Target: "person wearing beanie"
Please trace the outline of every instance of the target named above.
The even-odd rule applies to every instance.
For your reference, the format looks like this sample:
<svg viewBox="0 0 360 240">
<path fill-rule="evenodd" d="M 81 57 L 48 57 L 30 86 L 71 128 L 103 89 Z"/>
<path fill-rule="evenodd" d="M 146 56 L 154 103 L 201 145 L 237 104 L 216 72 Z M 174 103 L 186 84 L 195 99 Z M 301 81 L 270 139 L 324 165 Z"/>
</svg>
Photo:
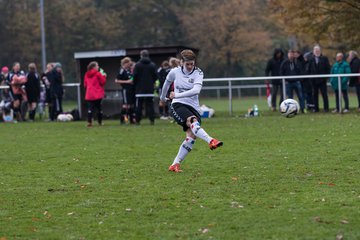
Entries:
<svg viewBox="0 0 360 240">
<path fill-rule="evenodd" d="M 136 103 L 136 123 L 139 125 L 142 117 L 142 106 L 144 102 L 146 106 L 146 114 L 150 120 L 150 124 L 154 124 L 155 119 L 154 102 L 153 97 L 154 99 L 154 87 L 155 83 L 158 78 L 157 70 L 155 65 L 150 59 L 148 50 L 143 50 L 139 53 L 141 58 L 140 61 L 136 63 L 134 70 L 133 76 L 133 80 L 135 88 Z"/>
<path fill-rule="evenodd" d="M 6 80 L 8 76 L 9 72 L 9 68 L 5 66 L 1 68 L 0 80 L 0 84 L 3 84 Z"/>
</svg>

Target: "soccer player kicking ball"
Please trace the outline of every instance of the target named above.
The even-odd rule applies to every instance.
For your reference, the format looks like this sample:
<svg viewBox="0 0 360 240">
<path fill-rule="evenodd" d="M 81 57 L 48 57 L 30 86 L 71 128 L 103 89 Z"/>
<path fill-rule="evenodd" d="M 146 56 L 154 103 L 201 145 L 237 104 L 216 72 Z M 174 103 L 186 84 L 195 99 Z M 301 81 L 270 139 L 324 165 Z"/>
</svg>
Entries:
<svg viewBox="0 0 360 240">
<path fill-rule="evenodd" d="M 223 142 L 209 136 L 201 126 L 200 108 L 198 96 L 202 88 L 203 76 L 203 72 L 195 66 L 195 61 L 196 57 L 193 51 L 189 50 L 183 50 L 181 53 L 181 67 L 174 68 L 168 74 L 164 84 L 160 100 L 164 102 L 169 99 L 173 101 L 170 108 L 172 116 L 177 123 L 183 127 L 183 129 L 186 133 L 186 137 L 181 145 L 177 155 L 174 160 L 173 164 L 169 167 L 169 171 L 182 172 L 180 168 L 180 164 L 191 150 L 195 142 L 196 138 L 200 138 L 208 143 L 211 150 L 213 150 L 223 145 Z M 169 97 L 167 98 L 166 93 L 173 82 L 174 84 L 174 91 L 170 93 Z"/>
</svg>

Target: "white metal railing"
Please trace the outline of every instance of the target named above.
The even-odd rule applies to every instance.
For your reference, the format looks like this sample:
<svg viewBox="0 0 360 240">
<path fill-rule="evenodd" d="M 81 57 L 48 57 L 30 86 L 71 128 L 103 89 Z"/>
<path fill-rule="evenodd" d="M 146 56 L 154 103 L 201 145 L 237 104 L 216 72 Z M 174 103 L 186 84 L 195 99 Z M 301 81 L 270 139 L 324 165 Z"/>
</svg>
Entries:
<svg viewBox="0 0 360 240">
<path fill-rule="evenodd" d="M 77 89 L 77 103 L 78 109 L 80 116 L 81 119 L 81 96 L 80 87 L 80 83 L 65 83 L 63 84 L 62 85 L 62 86 L 67 87 L 76 87 Z M 4 86 L 0 86 L 0 89 L 7 89 L 10 87 L 6 85 L 2 85 Z M 40 86 L 43 88 L 46 86 L 42 85 Z"/>
<path fill-rule="evenodd" d="M 339 89 L 338 93 L 339 99 L 339 113 L 341 113 L 341 104 L 342 100 L 341 99 L 342 95 L 341 88 L 341 77 L 359 77 L 360 73 L 355 73 L 357 74 L 336 74 L 314 75 L 307 75 L 285 76 L 274 76 L 252 77 L 245 77 L 223 78 L 206 78 L 202 81 L 205 82 L 228 82 L 228 86 L 227 87 L 229 95 L 229 114 L 232 115 L 232 89 L 235 89 L 232 85 L 233 80 L 234 81 L 248 81 L 271 80 L 282 80 L 283 92 L 283 96 L 286 96 L 286 80 L 284 79 L 301 79 L 308 78 L 312 79 L 317 78 L 324 78 L 337 77 L 338 79 L 338 83 Z M 210 86 L 206 86 L 205 85 L 204 89 L 210 88 Z M 217 86 L 211 86 L 215 88 Z M 225 86 L 220 86 L 223 87 Z"/>
<path fill-rule="evenodd" d="M 354 76 L 360 77 L 360 73 L 356 74 L 337 74 L 315 75 L 308 75 L 286 76 L 273 76 L 251 77 L 245 77 L 223 78 L 206 78 L 202 81 L 207 82 L 228 82 L 228 86 L 204 86 L 203 89 L 228 89 L 229 97 L 229 114 L 232 115 L 232 89 L 245 88 L 254 88 L 255 85 L 246 86 L 242 85 L 238 86 L 233 86 L 232 83 L 234 81 L 248 81 L 271 80 L 275 80 L 277 79 L 282 80 L 283 90 L 283 96 L 286 96 L 286 89 L 285 87 L 286 83 L 285 79 L 297 79 L 312 78 L 310 79 L 319 78 L 323 78 L 338 77 L 338 85 L 341 90 L 341 77 L 356 77 Z M 81 100 L 80 87 L 80 83 L 66 83 L 62 85 L 65 87 L 77 87 L 77 103 L 79 112 L 81 115 Z M 341 114 L 341 102 L 342 92 L 338 90 L 339 100 L 339 111 Z M 0 86 L 0 89 L 8 89 L 10 86 Z M 260 85 L 261 88 L 265 85 Z"/>
</svg>

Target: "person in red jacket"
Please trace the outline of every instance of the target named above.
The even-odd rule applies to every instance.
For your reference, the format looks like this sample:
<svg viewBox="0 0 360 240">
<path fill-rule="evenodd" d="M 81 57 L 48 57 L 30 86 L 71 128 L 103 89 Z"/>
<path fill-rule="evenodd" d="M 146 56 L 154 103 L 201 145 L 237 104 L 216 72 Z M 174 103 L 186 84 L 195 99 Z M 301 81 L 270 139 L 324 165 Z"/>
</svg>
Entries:
<svg viewBox="0 0 360 240">
<path fill-rule="evenodd" d="M 92 61 L 94 62 L 90 62 L 87 68 L 88 71 L 85 74 L 84 81 L 84 85 L 86 92 L 85 99 L 88 103 L 88 127 L 92 127 L 92 122 L 93 112 L 96 107 L 97 111 L 97 119 L 100 126 L 102 125 L 102 120 L 103 116 L 101 103 L 104 96 L 104 88 L 106 81 L 106 73 L 101 69 L 96 61 Z"/>
</svg>

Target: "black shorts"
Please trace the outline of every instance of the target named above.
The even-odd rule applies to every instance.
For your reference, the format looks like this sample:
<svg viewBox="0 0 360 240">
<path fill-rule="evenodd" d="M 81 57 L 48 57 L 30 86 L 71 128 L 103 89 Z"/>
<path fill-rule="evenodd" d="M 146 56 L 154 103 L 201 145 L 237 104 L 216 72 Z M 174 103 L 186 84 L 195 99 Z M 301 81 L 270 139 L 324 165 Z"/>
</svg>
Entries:
<svg viewBox="0 0 360 240">
<path fill-rule="evenodd" d="M 133 89 L 129 89 L 123 88 L 122 91 L 123 100 L 123 104 L 133 105 L 135 102 L 135 94 Z"/>
<path fill-rule="evenodd" d="M 28 103 L 35 103 L 39 102 L 39 97 L 35 94 L 29 93 L 28 91 L 27 95 Z"/>
<path fill-rule="evenodd" d="M 183 127 L 183 131 L 187 131 L 189 128 L 186 123 L 188 118 L 192 116 L 195 116 L 198 120 L 200 124 L 201 122 L 201 117 L 199 113 L 192 107 L 191 106 L 179 103 L 173 103 L 170 108 L 171 110 L 171 114 L 174 119 L 177 123 Z"/>
</svg>

